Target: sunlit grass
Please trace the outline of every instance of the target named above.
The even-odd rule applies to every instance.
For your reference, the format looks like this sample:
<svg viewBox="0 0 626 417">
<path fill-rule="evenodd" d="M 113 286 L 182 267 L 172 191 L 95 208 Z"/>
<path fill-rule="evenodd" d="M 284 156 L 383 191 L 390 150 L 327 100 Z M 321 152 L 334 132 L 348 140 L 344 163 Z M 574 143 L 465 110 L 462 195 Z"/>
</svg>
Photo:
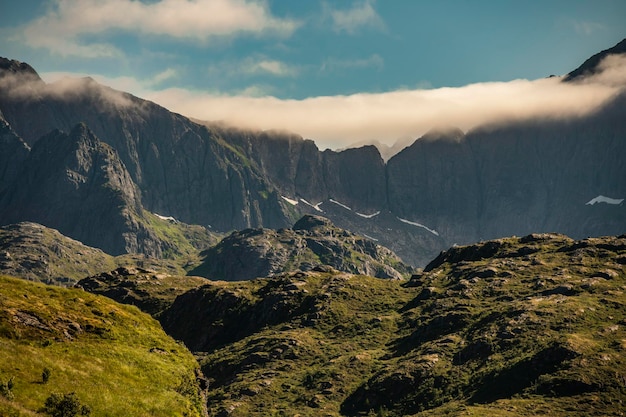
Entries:
<svg viewBox="0 0 626 417">
<path fill-rule="evenodd" d="M 184 376 L 192 377 L 197 363 L 187 349 L 166 336 L 157 322 L 134 307 L 121 305 L 106 298 L 73 289 L 55 288 L 0 276 L 2 314 L 0 320 L 5 331 L 0 341 L 0 351 L 4 360 L 0 362 L 0 381 L 13 377 L 14 383 L 14 399 L 0 406 L 10 410 L 25 410 L 36 411 L 42 407 L 47 397 L 53 392 L 64 393 L 75 392 L 82 403 L 88 405 L 96 416 L 169 416 L 198 415 L 192 404 L 195 399 L 185 397 L 176 391 Z M 31 324 L 16 321 L 16 313 L 28 318 L 36 317 Z M 51 369 L 49 381 L 44 384 L 42 380 L 43 368 Z M 6 328 L 14 328 L 13 334 L 8 334 Z"/>
</svg>

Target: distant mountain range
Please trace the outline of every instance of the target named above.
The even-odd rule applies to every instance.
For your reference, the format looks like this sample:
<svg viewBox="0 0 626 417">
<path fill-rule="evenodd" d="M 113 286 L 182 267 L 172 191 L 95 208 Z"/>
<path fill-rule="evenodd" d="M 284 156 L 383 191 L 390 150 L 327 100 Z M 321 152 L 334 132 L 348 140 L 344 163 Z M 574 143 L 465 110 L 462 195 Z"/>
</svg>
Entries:
<svg viewBox="0 0 626 417">
<path fill-rule="evenodd" d="M 319 151 L 314 142 L 289 133 L 249 131 L 193 121 L 150 102 L 100 85 L 90 78 L 46 84 L 28 64 L 0 58 L 0 225 L 28 221 L 40 223 L 109 254 L 142 253 L 157 257 L 173 257 L 186 251 L 180 248 L 205 247 L 210 234 L 254 227 L 289 228 L 304 214 L 319 214 L 331 219 L 333 223 L 396 251 L 406 262 L 421 267 L 447 246 L 534 232 L 561 232 L 576 238 L 626 233 L 626 95 L 623 90 L 598 110 L 585 116 L 564 119 L 542 118 L 478 127 L 466 133 L 453 128 L 430 132 L 384 162 L 376 146 L 368 146 L 340 151 Z M 581 83 L 586 76 L 599 72 L 602 58 L 612 54 L 624 54 L 626 40 L 597 55 L 564 78 L 564 82 Z M 204 227 L 203 236 L 175 232 L 177 239 L 172 239 L 171 223 Z"/>
</svg>

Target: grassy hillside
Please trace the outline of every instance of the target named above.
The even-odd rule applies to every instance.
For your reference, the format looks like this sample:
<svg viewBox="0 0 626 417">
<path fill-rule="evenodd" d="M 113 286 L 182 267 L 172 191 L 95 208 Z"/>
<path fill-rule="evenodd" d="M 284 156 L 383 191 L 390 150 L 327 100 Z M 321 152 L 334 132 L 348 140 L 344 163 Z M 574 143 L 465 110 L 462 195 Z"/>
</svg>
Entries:
<svg viewBox="0 0 626 417">
<path fill-rule="evenodd" d="M 532 235 L 522 238 L 503 239 L 449 250 L 432 262 L 422 276 L 415 277 L 410 284 L 421 292 L 404 307 L 401 328 L 410 330 L 410 334 L 396 339 L 390 346 L 389 356 L 382 370 L 378 371 L 347 398 L 341 408 L 345 414 L 356 415 L 374 410 L 390 410 L 391 415 L 415 414 L 425 411 L 424 415 L 504 415 L 508 416 L 555 415 L 624 415 L 626 394 L 626 237 L 589 239 L 577 242 L 560 235 Z"/>
<path fill-rule="evenodd" d="M 210 387 L 208 401 L 210 415 L 300 415 L 304 416 L 337 415 L 343 398 L 382 366 L 387 344 L 396 336 L 401 315 L 399 309 L 416 294 L 415 290 L 402 288 L 398 282 L 369 277 L 338 273 L 295 272 L 275 278 L 240 282 L 214 282 L 180 296 L 161 317 L 164 328 L 196 351 Z"/>
<path fill-rule="evenodd" d="M 68 394 L 73 392 L 82 405 L 89 407 L 93 416 L 200 416 L 202 406 L 195 379 L 196 361 L 184 346 L 177 343 L 164 333 L 156 321 L 136 308 L 119 304 L 107 298 L 75 289 L 64 289 L 0 275 L 0 355 L 3 359 L 0 364 L 0 416 L 33 416 L 53 393 Z"/>
<path fill-rule="evenodd" d="M 427 416 L 454 415 L 537 416 L 619 416 L 626 410 L 626 237 L 573 240 L 561 235 L 531 235 L 454 248 L 441 254 L 421 273 L 405 283 L 334 272 L 287 273 L 274 278 L 240 282 L 214 282 L 183 294 L 159 317 L 165 329 L 195 351 L 209 382 L 208 402 L 210 414 L 231 416 L 268 415 Z"/>
<path fill-rule="evenodd" d="M 214 281 L 128 266 L 81 281 L 84 288 L 138 306 L 158 318 L 167 333 L 185 343 L 194 353 L 207 380 L 206 401 L 209 415 L 226 416 L 275 415 L 326 416 L 461 416 L 618 416 L 626 413 L 626 236 L 573 240 L 561 235 L 546 234 L 495 240 L 447 250 L 408 281 L 388 280 L 341 272 L 321 265 L 309 271 L 282 272 L 271 278 L 232 282 Z M 184 346 L 172 342 L 152 319 L 136 310 L 80 290 L 66 290 L 2 277 L 0 295 L 0 354 L 13 359 L 0 363 L 0 389 L 12 380 L 11 395 L 0 396 L 0 415 L 33 415 L 53 392 L 64 393 L 76 391 L 76 398 L 93 409 L 94 415 L 181 415 L 197 413 L 198 398 L 193 387 L 194 360 Z M 42 371 L 49 368 L 50 380 L 43 385 Z"/>
</svg>

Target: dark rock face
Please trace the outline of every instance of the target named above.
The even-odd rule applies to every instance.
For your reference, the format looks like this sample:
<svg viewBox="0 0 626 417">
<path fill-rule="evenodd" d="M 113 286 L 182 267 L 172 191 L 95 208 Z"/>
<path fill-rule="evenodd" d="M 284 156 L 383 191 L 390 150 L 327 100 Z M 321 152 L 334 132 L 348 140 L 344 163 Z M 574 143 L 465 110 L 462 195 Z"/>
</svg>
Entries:
<svg viewBox="0 0 626 417">
<path fill-rule="evenodd" d="M 2 131 L 0 163 L 0 193 L 12 180 L 28 146 L 34 147 L 40 138 L 55 129 L 70 131 L 76 123 L 85 122 L 100 140 L 114 148 L 137 188 L 135 192 L 147 210 L 220 231 L 240 230 L 253 227 L 286 228 L 304 214 L 322 214 L 340 227 L 367 236 L 393 250 L 412 265 L 424 265 L 440 251 L 452 245 L 535 232 L 561 232 L 577 238 L 626 232 L 626 212 L 623 204 L 585 204 L 602 195 L 618 201 L 626 197 L 626 141 L 626 94 L 622 93 L 593 114 L 566 120 L 530 120 L 480 127 L 465 134 L 455 129 L 431 132 L 384 163 L 375 146 L 340 151 L 320 151 L 313 142 L 289 133 L 244 131 L 216 125 L 200 125 L 155 104 L 99 85 L 90 78 L 78 80 L 61 95 L 62 84 L 46 85 L 28 65 L 4 59 L 0 61 L 0 113 L 11 129 Z M 601 57 L 611 53 L 623 53 L 624 41 L 580 67 L 595 68 Z M 48 205 L 49 217 L 62 216 L 63 206 Z M 127 247 L 142 250 L 139 243 Z"/>
<path fill-rule="evenodd" d="M 604 108 L 591 116 L 567 121 L 529 121 L 477 129 L 453 140 L 441 139 L 434 141 L 421 139 L 388 161 L 389 206 L 391 211 L 422 222 L 437 230 L 447 242 L 461 244 L 504 236 L 556 231 L 578 238 L 587 236 L 621 233 L 626 225 L 626 212 L 623 205 L 586 204 L 599 195 L 610 196 L 620 199 L 626 196 L 626 165 L 620 161 L 626 153 L 626 124 L 623 111 L 626 105 L 626 95 L 622 94 Z"/>
<path fill-rule="evenodd" d="M 286 226 L 290 223 L 273 188 L 239 150 L 226 142 L 218 129 L 209 129 L 154 104 L 100 85 L 90 78 L 75 81 L 69 94 L 61 94 L 59 84 L 46 85 L 39 79 L 34 80 L 30 72 L 19 72 L 20 65 L 14 63 L 9 66 L 18 70 L 5 75 L 0 85 L 0 110 L 9 124 L 31 146 L 44 135 L 55 129 L 70 131 L 75 124 L 84 122 L 101 140 L 114 148 L 141 192 L 143 204 L 151 211 L 173 216 L 185 222 L 212 226 L 222 231 L 261 225 L 276 227 Z"/>
<path fill-rule="evenodd" d="M 480 179 L 476 172 L 475 157 L 462 132 L 458 130 L 429 133 L 389 160 L 387 168 L 389 205 L 392 212 L 403 218 L 423 223 L 434 229 L 452 243 L 462 241 L 469 235 L 476 235 L 480 208 L 477 194 Z"/>
<path fill-rule="evenodd" d="M 412 268 L 406 265 L 391 251 L 365 238 L 335 227 L 328 219 L 318 216 L 306 215 L 290 229 L 248 229 L 234 233 L 223 239 L 220 243 L 204 252 L 204 260 L 202 265 L 191 271 L 189 275 L 198 275 L 217 280 L 248 280 L 260 277 L 265 277 L 292 270 L 302 270 L 306 271 L 323 266 L 329 266 L 339 271 L 357 274 L 363 274 L 381 278 L 401 279 L 411 273 Z"/>
<path fill-rule="evenodd" d="M 285 195 L 294 198 L 302 198 L 314 204 L 332 198 L 343 202 L 356 209 L 384 209 L 386 204 L 385 165 L 377 149 L 373 146 L 366 146 L 356 149 L 349 149 L 339 152 L 328 150 L 320 152 L 312 140 L 304 140 L 300 137 L 279 132 L 263 133 L 248 132 L 232 129 L 223 131 L 222 135 L 230 142 L 237 145 L 259 168 L 263 175 Z"/>
<path fill-rule="evenodd" d="M 24 163 L 19 175 L 4 194 L 0 202 L 2 225 L 27 220 L 48 225 L 91 246 L 97 246 L 112 254 L 141 251 L 150 254 L 158 255 L 160 250 L 156 238 L 140 222 L 142 210 L 139 192 L 116 153 L 111 147 L 99 141 L 84 125 L 80 123 L 68 135 L 56 130 L 37 142 Z"/>
<path fill-rule="evenodd" d="M 27 157 L 30 150 L 27 144 L 15 134 L 8 124 L 3 120 L 0 112 L 0 197 L 3 192 L 17 177 L 22 164 Z"/>
</svg>

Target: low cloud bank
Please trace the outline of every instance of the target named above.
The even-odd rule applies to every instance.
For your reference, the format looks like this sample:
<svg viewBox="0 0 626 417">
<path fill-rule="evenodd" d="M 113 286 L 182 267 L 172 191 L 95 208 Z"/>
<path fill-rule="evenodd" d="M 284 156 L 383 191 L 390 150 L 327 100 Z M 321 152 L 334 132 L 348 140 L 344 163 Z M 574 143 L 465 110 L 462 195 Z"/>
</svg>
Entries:
<svg viewBox="0 0 626 417">
<path fill-rule="evenodd" d="M 320 148 L 343 148 L 356 142 L 377 141 L 391 146 L 398 138 L 418 138 L 433 127 L 454 126 L 466 131 L 481 124 L 536 117 L 559 118 L 583 116 L 593 111 L 626 87 L 626 56 L 609 56 L 601 65 L 603 72 L 576 83 L 563 83 L 560 76 L 537 80 L 516 80 L 508 82 L 479 83 L 457 88 L 441 88 L 426 90 L 405 90 L 374 94 L 366 93 L 343 96 L 314 97 L 301 100 L 285 100 L 272 97 L 249 97 L 206 94 L 182 89 L 170 89 L 146 93 L 146 97 L 176 112 L 201 120 L 222 121 L 236 126 L 259 129 L 285 129 L 315 140 Z"/>
<path fill-rule="evenodd" d="M 139 81 L 126 77 L 115 79 L 95 78 L 102 83 L 124 89 L 176 112 L 195 119 L 223 122 L 237 127 L 267 130 L 287 130 L 315 140 L 320 148 L 342 149 L 356 143 L 377 142 L 391 146 L 399 139 L 416 139 L 433 128 L 454 126 L 466 131 L 478 125 L 536 117 L 551 118 L 563 118 L 583 116 L 593 111 L 626 88 L 626 56 L 608 56 L 600 65 L 601 72 L 577 82 L 563 83 L 560 76 L 532 81 L 526 80 L 473 84 L 462 87 L 396 91 L 384 93 L 367 93 L 342 96 L 314 97 L 301 100 L 288 100 L 271 97 L 228 96 L 181 89 L 154 90 L 154 80 Z M 63 79 L 47 85 L 38 79 L 28 83 L 5 77 L 0 80 L 0 87 L 11 90 L 13 94 L 49 94 L 59 97 L 72 97 L 85 91 L 117 106 L 131 105 L 128 96 L 110 89 L 101 87 L 89 79 Z"/>
</svg>

